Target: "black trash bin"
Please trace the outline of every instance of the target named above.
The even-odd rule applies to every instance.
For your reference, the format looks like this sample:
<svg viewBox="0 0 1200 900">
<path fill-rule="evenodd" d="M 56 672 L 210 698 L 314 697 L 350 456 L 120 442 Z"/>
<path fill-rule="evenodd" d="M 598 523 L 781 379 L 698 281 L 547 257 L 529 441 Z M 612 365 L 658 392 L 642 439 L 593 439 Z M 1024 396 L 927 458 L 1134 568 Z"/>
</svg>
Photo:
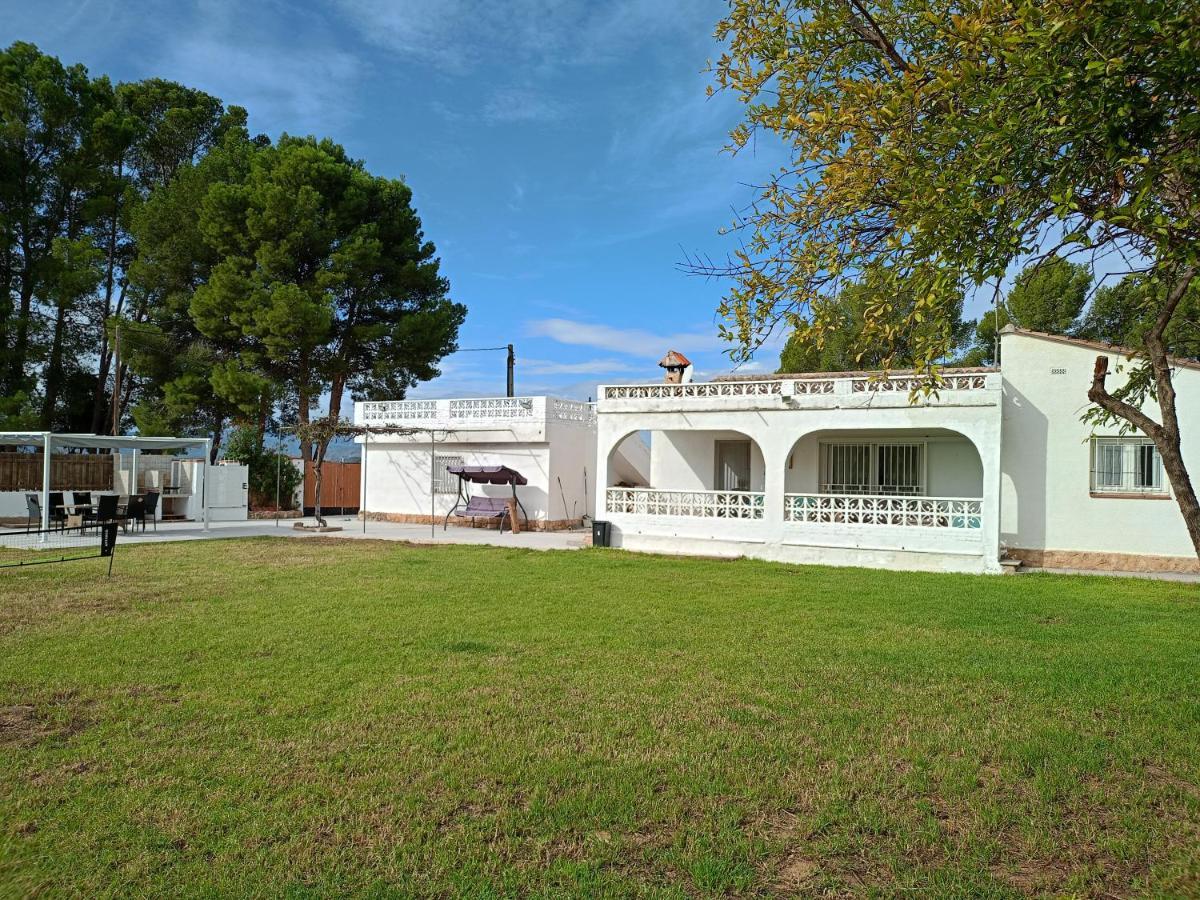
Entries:
<svg viewBox="0 0 1200 900">
<path fill-rule="evenodd" d="M 593 546 L 598 547 L 611 547 L 611 522 L 607 521 L 593 520 Z"/>
</svg>

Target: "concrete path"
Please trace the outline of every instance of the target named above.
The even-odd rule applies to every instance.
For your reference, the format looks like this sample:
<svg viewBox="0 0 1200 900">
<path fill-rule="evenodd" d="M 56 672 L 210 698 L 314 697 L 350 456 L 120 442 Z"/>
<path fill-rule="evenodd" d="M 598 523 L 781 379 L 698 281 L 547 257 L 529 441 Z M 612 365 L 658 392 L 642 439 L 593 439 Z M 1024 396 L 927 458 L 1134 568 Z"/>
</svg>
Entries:
<svg viewBox="0 0 1200 900">
<path fill-rule="evenodd" d="M 343 527 L 342 531 L 319 533 L 298 531 L 292 527 L 295 520 L 256 520 L 233 522 L 213 522 L 207 532 L 199 523 L 159 523 L 157 531 L 152 528 L 144 532 L 119 533 L 117 546 L 138 543 L 156 543 L 185 540 L 203 540 L 271 536 L 304 539 L 315 537 L 349 539 L 368 539 L 402 541 L 427 544 L 472 544 L 527 548 L 542 550 L 580 548 L 590 534 L 584 531 L 562 532 L 543 532 L 525 531 L 516 535 L 506 531 L 502 534 L 491 528 L 451 527 L 444 531 L 440 525 L 433 529 L 429 526 L 375 521 L 368 521 L 364 532 L 363 521 L 354 517 L 326 517 L 329 525 Z M 298 520 L 312 524 L 312 519 Z"/>
</svg>

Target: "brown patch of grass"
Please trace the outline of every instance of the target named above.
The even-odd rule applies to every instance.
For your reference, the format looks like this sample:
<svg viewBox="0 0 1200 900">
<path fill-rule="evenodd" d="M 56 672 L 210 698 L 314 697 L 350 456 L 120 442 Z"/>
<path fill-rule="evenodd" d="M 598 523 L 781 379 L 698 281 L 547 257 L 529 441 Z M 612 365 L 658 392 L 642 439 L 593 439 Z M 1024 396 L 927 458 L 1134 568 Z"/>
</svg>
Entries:
<svg viewBox="0 0 1200 900">
<path fill-rule="evenodd" d="M 0 746 L 13 747 L 30 747 L 46 741 L 67 739 L 83 730 L 89 723 L 83 712 L 84 704 L 78 701 L 73 692 L 64 692 L 53 695 L 45 700 L 0 706 Z"/>
<path fill-rule="evenodd" d="M 996 864 L 989 868 L 990 873 L 994 878 L 1026 896 L 1033 896 L 1044 892 L 1056 890 L 1070 875 L 1069 869 L 1059 862 L 1050 860 L 1025 860 L 1012 865 Z"/>
</svg>

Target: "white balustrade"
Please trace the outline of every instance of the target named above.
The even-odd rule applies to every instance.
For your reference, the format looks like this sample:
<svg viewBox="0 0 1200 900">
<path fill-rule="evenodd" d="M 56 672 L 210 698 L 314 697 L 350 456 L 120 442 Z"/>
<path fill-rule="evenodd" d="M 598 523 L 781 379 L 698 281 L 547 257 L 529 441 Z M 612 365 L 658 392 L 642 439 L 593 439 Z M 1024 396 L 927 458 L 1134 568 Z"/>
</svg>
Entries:
<svg viewBox="0 0 1200 900">
<path fill-rule="evenodd" d="M 406 421 L 428 420 L 438 418 L 438 402 L 434 400 L 404 400 L 400 401 L 367 401 L 362 404 L 362 417 L 365 422 Z"/>
<path fill-rule="evenodd" d="M 535 417 L 534 398 L 504 398 L 465 399 L 449 401 L 449 417 L 453 419 L 486 419 L 491 420 L 500 419 L 531 418 Z"/>
<path fill-rule="evenodd" d="M 361 421 L 365 424 L 378 424 L 382 423 L 424 425 L 462 422 L 466 423 L 557 420 L 565 422 L 591 424 L 596 420 L 594 404 L 543 397 L 497 398 L 472 398 L 441 400 L 368 401 L 361 404 Z"/>
<path fill-rule="evenodd" d="M 605 399 L 649 399 L 780 396 L 783 392 L 783 382 L 779 380 L 763 380 L 759 381 L 723 381 L 676 384 L 661 383 L 657 384 L 609 386 L 605 388 Z"/>
<path fill-rule="evenodd" d="M 859 377 L 851 378 L 851 391 L 855 393 L 876 392 L 901 392 L 908 393 L 921 390 L 929 384 L 935 392 L 950 391 L 981 390 L 987 387 L 986 373 L 951 374 L 943 373 L 940 378 L 932 380 L 919 376 Z"/>
<path fill-rule="evenodd" d="M 637 515 L 690 517 L 716 519 L 760 520 L 764 518 L 765 495 L 759 492 L 658 490 L 650 488 L 609 488 L 606 495 L 608 513 Z"/>
<path fill-rule="evenodd" d="M 548 412 L 555 418 L 564 421 L 589 423 L 595 421 L 596 415 L 595 406 L 589 403 L 551 398 Z"/>
<path fill-rule="evenodd" d="M 955 529 L 979 529 L 982 525 L 982 500 L 977 498 L 952 498 L 882 495 L 853 495 L 788 493 L 784 499 L 784 517 L 787 522 L 841 525 L 868 525 Z"/>
<path fill-rule="evenodd" d="M 988 372 L 955 373 L 946 369 L 936 380 L 914 375 L 837 375 L 771 380 L 741 380 L 702 382 L 683 384 L 649 384 L 604 386 L 602 395 L 605 400 L 644 400 L 667 399 L 694 400 L 715 398 L 764 397 L 799 397 L 881 393 L 885 394 L 923 392 L 928 385 L 934 393 L 980 391 L 989 389 Z"/>
</svg>

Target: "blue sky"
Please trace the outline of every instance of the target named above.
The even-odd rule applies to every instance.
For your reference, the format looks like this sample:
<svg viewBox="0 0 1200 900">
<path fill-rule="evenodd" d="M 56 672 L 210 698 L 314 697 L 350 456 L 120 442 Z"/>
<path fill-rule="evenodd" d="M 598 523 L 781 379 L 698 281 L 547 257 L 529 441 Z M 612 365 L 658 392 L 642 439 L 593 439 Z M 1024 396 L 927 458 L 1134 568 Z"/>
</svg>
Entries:
<svg viewBox="0 0 1200 900">
<path fill-rule="evenodd" d="M 725 6 L 721 0 L 609 0 L 512 0 L 505 2 L 358 0 L 236 2 L 232 0 L 44 0 L 35 4 L 4 0 L 7 40 L 30 39 L 46 51 L 122 81 L 157 75 L 198 87 L 249 110 L 252 132 L 330 135 L 377 174 L 407 179 L 428 236 L 436 243 L 455 298 L 470 309 L 459 346 L 517 345 L 517 391 L 586 398 L 607 381 L 658 380 L 657 360 L 672 347 L 692 357 L 701 375 L 729 371 L 713 316 L 724 285 L 687 276 L 675 268 L 687 251 L 723 257 L 734 241 L 717 233 L 782 159 L 777 150 L 733 157 L 720 151 L 739 111 L 733 97 L 706 98 L 705 62 L 718 52 L 711 33 Z M 504 354 L 464 353 L 446 359 L 441 377 L 412 396 L 503 394 Z M 772 349 L 749 367 L 774 369 L 778 349 Z"/>
</svg>

